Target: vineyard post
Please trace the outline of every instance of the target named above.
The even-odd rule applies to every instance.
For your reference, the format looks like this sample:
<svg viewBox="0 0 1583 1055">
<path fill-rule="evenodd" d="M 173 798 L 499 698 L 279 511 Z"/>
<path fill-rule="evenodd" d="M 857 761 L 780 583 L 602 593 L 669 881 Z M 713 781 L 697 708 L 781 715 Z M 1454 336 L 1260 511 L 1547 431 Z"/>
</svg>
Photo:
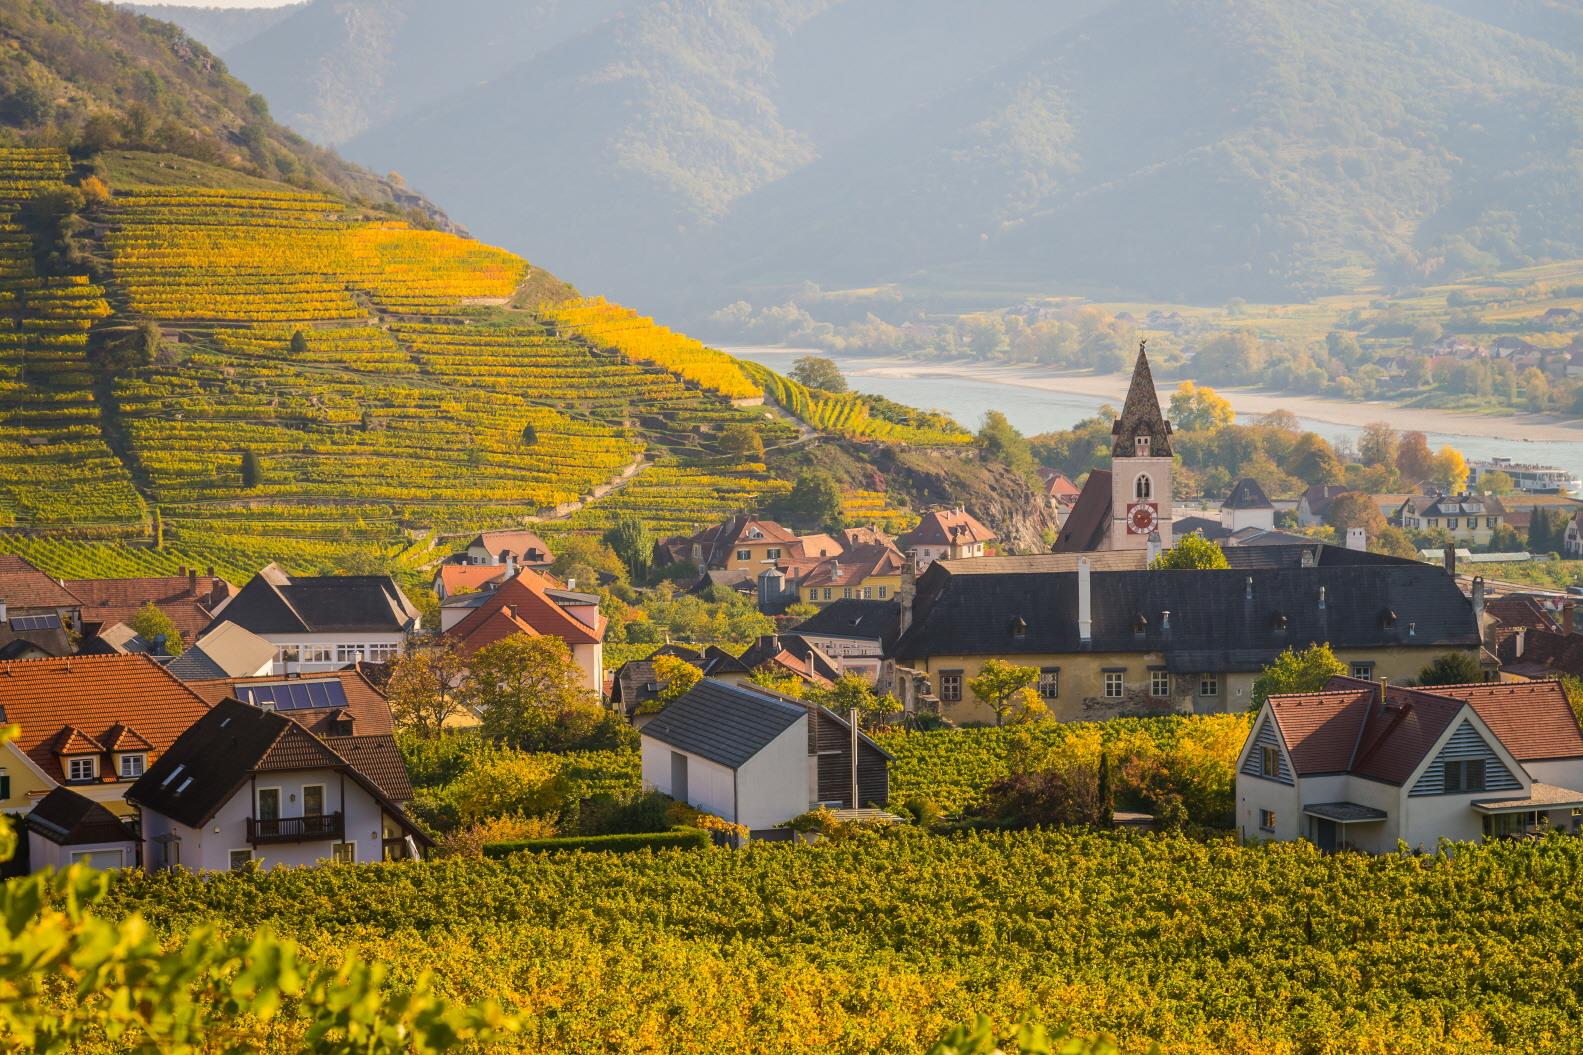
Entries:
<svg viewBox="0 0 1583 1055">
<path fill-rule="evenodd" d="M 851 770 L 852 806 L 854 810 L 861 808 L 859 796 L 858 767 L 858 747 L 859 743 L 858 724 L 858 710 L 855 706 L 849 709 L 849 719 L 851 743 Z"/>
</svg>

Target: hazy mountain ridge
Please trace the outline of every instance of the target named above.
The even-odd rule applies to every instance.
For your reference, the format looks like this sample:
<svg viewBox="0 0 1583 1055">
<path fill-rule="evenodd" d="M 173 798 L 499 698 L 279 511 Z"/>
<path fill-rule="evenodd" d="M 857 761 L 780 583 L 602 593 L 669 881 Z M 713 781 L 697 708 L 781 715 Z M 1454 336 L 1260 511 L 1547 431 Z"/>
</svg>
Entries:
<svg viewBox="0 0 1583 1055">
<path fill-rule="evenodd" d="M 138 13 L 178 25 L 190 36 L 205 43 L 212 51 L 221 54 L 249 40 L 292 15 L 304 0 L 296 4 L 264 8 L 193 7 L 174 4 L 128 4 L 123 6 Z"/>
<path fill-rule="evenodd" d="M 344 145 L 350 156 L 403 174 L 489 238 L 534 252 L 577 282 L 667 310 L 710 307 L 739 296 L 767 300 L 810 280 L 829 286 L 887 283 L 1033 287 L 1188 300 L 1313 295 L 1371 271 L 1403 284 L 1583 253 L 1583 176 L 1568 154 L 1583 128 L 1583 14 L 1547 0 L 1520 0 L 1497 9 L 1468 0 L 1321 0 L 1299 7 L 1274 0 L 1096 0 L 1062 5 L 1006 0 L 966 12 L 939 0 L 611 0 L 569 16 L 552 0 L 497 18 L 498 0 L 478 0 L 422 34 L 408 32 L 416 0 L 317 0 L 228 56 L 272 98 L 302 96 L 315 81 L 280 56 L 296 48 L 309 66 L 354 69 L 363 95 L 424 67 L 426 105 L 390 90 L 386 108 L 352 121 L 332 107 L 359 105 L 344 91 L 295 122 L 301 127 L 367 127 Z M 452 57 L 512 31 L 534 36 L 520 62 L 481 51 L 465 77 L 447 73 Z M 329 18 L 368 20 L 364 35 L 304 37 L 302 27 Z"/>
</svg>

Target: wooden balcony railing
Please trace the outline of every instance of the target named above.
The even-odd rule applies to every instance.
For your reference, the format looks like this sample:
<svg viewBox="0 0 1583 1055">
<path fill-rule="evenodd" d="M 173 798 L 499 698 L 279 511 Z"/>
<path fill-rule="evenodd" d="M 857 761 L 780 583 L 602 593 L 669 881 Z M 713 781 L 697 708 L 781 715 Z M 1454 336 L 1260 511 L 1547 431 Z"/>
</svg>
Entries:
<svg viewBox="0 0 1583 1055">
<path fill-rule="evenodd" d="M 342 812 L 310 816 L 262 819 L 248 817 L 247 822 L 247 838 L 250 843 L 277 843 L 310 841 L 328 839 L 344 840 L 344 818 Z"/>
</svg>

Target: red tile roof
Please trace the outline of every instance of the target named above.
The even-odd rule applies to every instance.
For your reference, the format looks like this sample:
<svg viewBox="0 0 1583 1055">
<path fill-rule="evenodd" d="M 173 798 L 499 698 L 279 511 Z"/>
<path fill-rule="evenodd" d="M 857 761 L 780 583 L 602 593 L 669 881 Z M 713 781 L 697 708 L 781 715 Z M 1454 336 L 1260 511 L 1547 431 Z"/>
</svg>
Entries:
<svg viewBox="0 0 1583 1055">
<path fill-rule="evenodd" d="M 181 734 L 208 710 L 204 700 L 143 654 L 71 657 L 0 663 L 0 721 L 19 726 L 18 747 L 53 780 L 65 780 L 55 746 L 67 726 L 101 744 L 116 739 L 118 726 L 132 726 L 151 746 L 156 755 L 168 749 Z M 101 764 L 102 780 L 114 780 L 110 766 Z"/>
<path fill-rule="evenodd" d="M 798 586 L 854 587 L 871 578 L 899 575 L 906 559 L 895 550 L 884 546 L 855 546 L 840 558 L 820 561 L 798 578 Z"/>
<path fill-rule="evenodd" d="M 1270 705 L 1287 748 L 1294 769 L 1299 776 L 1346 772 L 1358 742 L 1359 724 L 1374 690 L 1349 690 L 1275 696 L 1270 697 Z"/>
<path fill-rule="evenodd" d="M 909 549 L 921 545 L 938 546 L 947 545 L 965 545 L 992 541 L 997 537 L 992 531 L 963 509 L 933 511 L 925 514 L 917 527 L 900 538 L 897 544 L 903 549 Z"/>
<path fill-rule="evenodd" d="M 14 609 L 51 608 L 78 608 L 83 603 L 76 595 L 19 555 L 0 554 L 0 601 Z"/>
<path fill-rule="evenodd" d="M 1583 732 L 1568 702 L 1565 690 L 1557 680 L 1528 682 L 1487 683 L 1426 688 L 1421 691 L 1454 697 L 1469 703 L 1516 759 L 1523 762 L 1583 757 Z"/>
<path fill-rule="evenodd" d="M 437 577 L 447 595 L 470 591 L 477 591 L 488 585 L 496 583 L 503 579 L 507 572 L 506 567 L 495 565 L 477 565 L 447 564 L 441 566 Z"/>
<path fill-rule="evenodd" d="M 1391 687 L 1384 707 L 1379 706 L 1377 685 L 1348 678 L 1335 678 L 1320 692 L 1271 696 L 1270 703 L 1298 776 L 1349 773 L 1398 785 L 1411 775 L 1464 706 L 1460 700 Z"/>
<path fill-rule="evenodd" d="M 519 562 L 532 565 L 547 564 L 553 560 L 552 551 L 542 537 L 530 530 L 501 530 L 484 532 L 474 539 L 472 545 L 480 545 L 497 559 L 503 551 Z"/>
<path fill-rule="evenodd" d="M 83 602 L 83 621 L 110 625 L 128 622 L 150 602 L 171 618 L 186 641 L 193 641 L 212 620 L 214 608 L 235 593 L 237 589 L 220 577 L 205 575 L 159 577 L 67 580 L 67 588 Z"/>
<path fill-rule="evenodd" d="M 603 639 L 606 621 L 603 616 L 597 616 L 597 625 L 592 627 L 575 616 L 547 593 L 549 587 L 545 578 L 525 568 L 517 576 L 500 586 L 489 598 L 445 634 L 456 640 L 463 651 L 470 654 L 487 645 L 516 633 L 561 637 L 569 645 L 600 643 Z"/>
</svg>

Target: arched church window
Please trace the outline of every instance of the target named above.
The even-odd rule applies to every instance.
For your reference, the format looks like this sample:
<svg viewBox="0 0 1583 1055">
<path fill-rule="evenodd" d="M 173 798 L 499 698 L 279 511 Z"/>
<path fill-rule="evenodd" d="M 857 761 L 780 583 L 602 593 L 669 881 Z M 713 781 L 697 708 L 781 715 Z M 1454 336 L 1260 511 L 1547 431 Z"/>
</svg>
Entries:
<svg viewBox="0 0 1583 1055">
<path fill-rule="evenodd" d="M 1148 500 L 1152 498 L 1152 479 L 1146 474 L 1140 474 L 1137 478 L 1135 484 L 1135 496 L 1137 500 Z"/>
</svg>

